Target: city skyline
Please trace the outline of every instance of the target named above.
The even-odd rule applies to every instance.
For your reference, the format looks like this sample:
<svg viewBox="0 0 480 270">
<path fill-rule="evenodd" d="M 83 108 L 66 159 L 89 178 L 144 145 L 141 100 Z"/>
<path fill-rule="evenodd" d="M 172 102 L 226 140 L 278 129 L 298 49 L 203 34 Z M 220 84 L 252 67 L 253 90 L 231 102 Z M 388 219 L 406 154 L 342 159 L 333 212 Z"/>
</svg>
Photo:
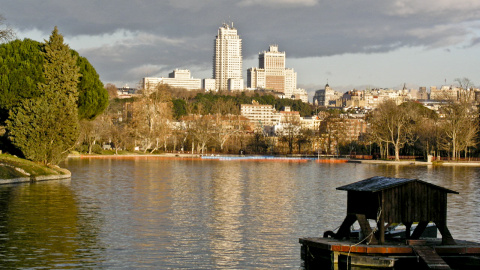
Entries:
<svg viewBox="0 0 480 270">
<path fill-rule="evenodd" d="M 56 24 L 65 38 L 65 42 L 88 59 L 97 70 L 103 83 L 113 83 L 120 87 L 125 85 L 134 86 L 144 77 L 162 76 L 175 69 L 190 69 L 194 78 L 211 78 L 213 53 L 212 46 L 216 31 L 223 22 L 233 21 L 243 41 L 243 77 L 245 81 L 247 67 L 256 67 L 258 53 L 270 44 L 277 44 L 288 54 L 287 66 L 295 69 L 298 75 L 298 87 L 306 89 L 311 96 L 328 82 L 335 90 L 343 91 L 365 87 L 400 88 L 405 82 L 410 88 L 437 86 L 454 83 L 455 78 L 468 77 L 478 86 L 480 82 L 478 70 L 480 47 L 479 19 L 480 3 L 472 0 L 446 1 L 419 1 L 408 0 L 388 1 L 372 0 L 344 3 L 328 0 L 289 0 L 195 1 L 191 0 L 152 2 L 144 0 L 135 2 L 117 1 L 110 3 L 63 1 L 36 1 L 29 0 L 3 3 L 1 13 L 6 19 L 6 24 L 13 28 L 19 38 L 29 38 L 40 41 L 47 38 Z"/>
</svg>

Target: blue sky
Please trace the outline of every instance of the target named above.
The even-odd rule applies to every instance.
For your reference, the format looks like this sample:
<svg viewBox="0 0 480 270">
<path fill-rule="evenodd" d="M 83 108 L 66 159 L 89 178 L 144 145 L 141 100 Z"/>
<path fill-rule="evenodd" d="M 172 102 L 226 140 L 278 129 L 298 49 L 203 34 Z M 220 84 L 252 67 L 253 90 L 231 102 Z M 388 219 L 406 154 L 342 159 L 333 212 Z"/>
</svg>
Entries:
<svg viewBox="0 0 480 270">
<path fill-rule="evenodd" d="M 212 74 L 213 43 L 218 29 L 224 22 L 233 21 L 243 42 L 244 72 L 246 81 L 246 68 L 258 66 L 258 52 L 268 49 L 269 44 L 278 44 L 280 50 L 287 53 L 287 67 L 294 68 L 297 73 L 298 86 L 306 89 L 310 94 L 324 86 L 327 81 L 335 89 L 341 91 L 368 87 L 399 88 L 405 83 L 413 88 L 454 83 L 455 78 L 466 77 L 480 86 L 480 0 L 350 0 L 346 1 L 326 0 L 150 0 L 86 0 L 82 1 L 64 0 L 31 0 L 13 1 L 7 0 L 2 3 L 0 13 L 6 19 L 5 23 L 14 29 L 18 38 L 29 38 L 41 41 L 48 38 L 55 25 L 64 36 L 67 43 L 93 64 L 104 83 L 134 86 L 145 76 L 166 76 L 175 68 L 189 68 L 195 78 L 210 78 Z"/>
</svg>

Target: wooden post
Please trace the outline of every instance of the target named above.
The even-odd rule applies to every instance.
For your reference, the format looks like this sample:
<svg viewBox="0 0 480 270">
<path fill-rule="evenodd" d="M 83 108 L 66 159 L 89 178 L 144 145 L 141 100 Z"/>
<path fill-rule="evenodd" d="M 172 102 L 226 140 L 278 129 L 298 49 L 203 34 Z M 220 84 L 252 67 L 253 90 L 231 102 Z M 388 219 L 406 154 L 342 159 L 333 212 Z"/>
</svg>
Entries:
<svg viewBox="0 0 480 270">
<path fill-rule="evenodd" d="M 411 237 L 411 227 L 413 222 L 403 222 L 403 224 L 404 224 L 406 228 L 405 233 L 405 237 L 406 239 L 410 239 Z M 415 239 L 414 237 L 413 239 Z"/>
<path fill-rule="evenodd" d="M 380 215 L 379 220 L 377 224 L 377 226 L 379 229 L 379 244 L 384 244 L 385 242 L 385 222 L 384 207 L 385 201 L 384 196 L 384 192 L 383 189 L 380 195 L 381 196 L 380 211 Z"/>
</svg>

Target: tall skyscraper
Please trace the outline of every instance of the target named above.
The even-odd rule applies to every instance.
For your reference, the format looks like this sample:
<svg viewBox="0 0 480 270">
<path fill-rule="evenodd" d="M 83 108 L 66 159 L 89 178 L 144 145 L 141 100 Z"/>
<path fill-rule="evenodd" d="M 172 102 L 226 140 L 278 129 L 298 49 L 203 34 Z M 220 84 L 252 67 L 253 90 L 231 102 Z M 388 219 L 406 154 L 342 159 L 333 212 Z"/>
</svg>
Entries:
<svg viewBox="0 0 480 270">
<path fill-rule="evenodd" d="M 225 23 L 218 29 L 218 33 L 215 40 L 213 72 L 213 78 L 215 79 L 216 89 L 219 90 L 227 90 L 231 91 L 236 90 L 243 90 L 242 65 L 242 41 L 237 33 L 237 29 L 233 27 L 233 23 L 229 25 Z"/>
</svg>

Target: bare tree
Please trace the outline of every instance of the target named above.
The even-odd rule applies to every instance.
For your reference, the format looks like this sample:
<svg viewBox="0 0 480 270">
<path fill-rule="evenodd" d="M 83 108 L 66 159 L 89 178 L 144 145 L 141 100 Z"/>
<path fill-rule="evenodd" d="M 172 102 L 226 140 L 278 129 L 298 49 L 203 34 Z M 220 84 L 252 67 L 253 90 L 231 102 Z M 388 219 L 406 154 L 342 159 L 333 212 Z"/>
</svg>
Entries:
<svg viewBox="0 0 480 270">
<path fill-rule="evenodd" d="M 208 142 L 211 140 L 212 136 L 213 124 L 214 122 L 211 116 L 206 116 L 198 115 L 188 122 L 188 130 L 192 137 L 198 144 L 197 148 L 203 155 L 205 152 L 205 148 Z M 193 140 L 191 144 L 194 144 Z M 192 148 L 192 154 L 193 152 L 193 147 Z"/>
<path fill-rule="evenodd" d="M 378 142 L 387 144 L 390 143 L 394 146 L 395 152 L 395 160 L 400 161 L 400 150 L 405 144 L 413 142 L 417 139 L 414 132 L 414 129 L 416 121 L 416 117 L 415 110 L 411 110 L 415 107 L 409 106 L 408 102 L 398 106 L 393 100 L 387 100 L 379 105 L 372 113 L 371 117 L 368 118 L 371 126 L 371 131 L 374 135 L 373 136 Z"/>
<path fill-rule="evenodd" d="M 458 98 L 460 102 L 471 102 L 474 100 L 475 96 L 473 88 L 474 87 L 474 83 L 468 78 L 464 77 L 465 78 L 456 78 L 455 81 L 458 85 L 460 89 L 459 94 L 459 98 Z"/>
<path fill-rule="evenodd" d="M 442 134 L 444 134 L 443 139 L 440 143 L 442 148 L 451 152 L 454 160 L 458 158 L 461 151 L 475 145 L 477 141 L 477 134 L 479 130 L 478 123 L 478 112 L 477 108 L 466 102 L 451 102 L 441 108 L 442 115 L 444 116 L 441 125 Z"/>
<path fill-rule="evenodd" d="M 297 114 L 293 114 L 290 112 L 285 112 L 285 114 L 281 123 L 281 128 L 276 132 L 278 137 L 280 141 L 287 143 L 288 147 L 289 154 L 292 154 L 293 152 L 294 145 L 298 136 L 299 136 L 301 127 L 299 115 Z"/>
<path fill-rule="evenodd" d="M 96 119 L 89 121 L 91 120 L 80 120 L 80 134 L 79 139 L 80 143 L 87 145 L 88 149 L 88 154 L 92 154 L 92 149 L 94 145 L 101 141 L 102 138 L 107 134 L 109 122 L 109 117 L 105 114 L 101 114 Z"/>
<path fill-rule="evenodd" d="M 10 27 L 6 26 L 5 29 L 3 26 L 0 30 L 0 42 L 4 42 L 14 38 L 15 35 L 13 31 Z M 5 19 L 1 14 L 0 16 L 0 25 L 1 27 L 4 23 Z"/>
<path fill-rule="evenodd" d="M 111 99 L 118 98 L 118 94 L 117 87 L 113 84 L 108 83 L 108 84 L 105 85 L 105 89 L 106 89 L 109 95 L 110 100 Z"/>
<path fill-rule="evenodd" d="M 148 91 L 143 91 L 144 93 L 142 97 L 134 103 L 133 108 L 132 126 L 136 132 L 135 137 L 139 140 L 144 152 L 148 151 L 150 148 L 152 152 L 160 148 L 160 141 L 166 146 L 166 141 L 170 131 L 169 126 L 169 122 L 172 118 L 172 106 L 170 94 L 160 89 L 151 93 L 145 93 Z"/>
</svg>

